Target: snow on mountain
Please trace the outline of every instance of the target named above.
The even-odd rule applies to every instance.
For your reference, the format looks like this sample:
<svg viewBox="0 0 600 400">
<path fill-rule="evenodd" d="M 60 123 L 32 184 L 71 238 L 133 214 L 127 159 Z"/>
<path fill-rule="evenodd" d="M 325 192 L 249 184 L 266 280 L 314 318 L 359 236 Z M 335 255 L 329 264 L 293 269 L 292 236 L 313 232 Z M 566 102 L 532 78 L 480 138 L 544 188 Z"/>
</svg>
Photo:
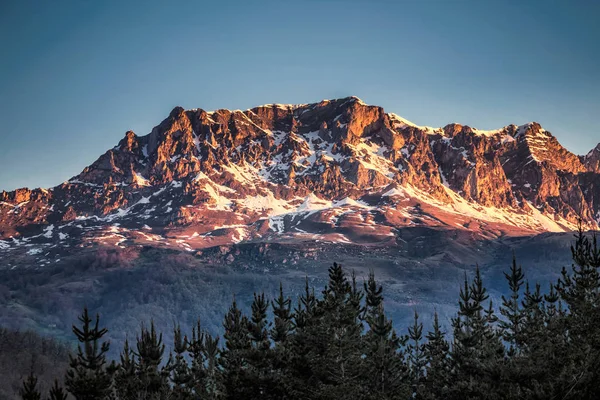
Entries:
<svg viewBox="0 0 600 400">
<path fill-rule="evenodd" d="M 565 150 L 552 135 L 536 123 L 485 131 L 454 123 L 440 128 L 420 126 L 375 106 L 369 106 L 354 96 L 311 104 L 292 105 L 270 104 L 243 111 L 184 109 L 178 107 L 148 135 L 138 136 L 131 131 L 114 147 L 72 179 L 50 190 L 28 189 L 0 193 L 0 252 L 71 246 L 151 244 L 192 251 L 206 247 L 250 241 L 311 240 L 364 244 L 396 244 L 398 230 L 421 225 L 453 230 L 467 230 L 484 237 L 573 230 L 580 215 L 588 226 L 597 227 L 600 210 L 600 178 L 597 151 L 580 158 Z"/>
</svg>

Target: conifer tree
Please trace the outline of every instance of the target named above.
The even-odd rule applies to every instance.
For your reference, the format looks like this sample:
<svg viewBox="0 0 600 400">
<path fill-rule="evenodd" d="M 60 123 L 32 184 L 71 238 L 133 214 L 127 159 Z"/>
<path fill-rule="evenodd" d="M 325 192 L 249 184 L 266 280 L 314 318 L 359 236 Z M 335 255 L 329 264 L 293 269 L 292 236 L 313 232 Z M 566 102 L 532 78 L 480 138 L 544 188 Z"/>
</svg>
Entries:
<svg viewBox="0 0 600 400">
<path fill-rule="evenodd" d="M 49 400 L 67 400 L 68 397 L 67 394 L 59 383 L 57 379 L 55 379 L 53 385 L 49 391 Z"/>
<path fill-rule="evenodd" d="M 304 292 L 299 296 L 297 304 L 292 315 L 292 324 L 295 332 L 286 341 L 286 345 L 288 360 L 286 365 L 282 367 L 283 371 L 280 381 L 284 386 L 284 390 L 290 398 L 306 398 L 317 395 L 320 380 L 317 376 L 318 367 L 316 362 L 324 353 L 326 349 L 326 341 L 320 339 L 326 336 L 321 334 L 322 326 L 320 320 L 322 313 L 318 307 L 314 289 L 309 286 L 308 277 L 305 278 Z"/>
<path fill-rule="evenodd" d="M 137 339 L 136 349 L 137 348 L 136 356 L 138 360 L 138 369 L 137 374 L 140 381 L 140 388 L 139 392 L 147 399 L 158 399 L 167 395 L 170 390 L 168 383 L 168 377 L 169 373 L 168 368 L 161 368 L 162 358 L 164 353 L 165 347 L 162 341 L 162 334 L 157 334 L 153 320 L 150 324 L 150 329 L 148 329 L 142 324 L 140 335 Z"/>
<path fill-rule="evenodd" d="M 270 337 L 276 345 L 285 343 L 292 331 L 293 325 L 291 307 L 291 299 L 284 297 L 282 285 L 280 282 L 279 292 L 279 296 L 272 302 L 272 306 L 274 318 L 273 328 L 270 331 Z"/>
<path fill-rule="evenodd" d="M 365 305 L 363 314 L 369 328 L 363 340 L 364 357 L 362 377 L 366 398 L 373 399 L 389 399 L 395 397 L 408 398 L 411 390 L 407 382 L 408 370 L 404 362 L 401 347 L 406 344 L 407 337 L 398 337 L 392 326 L 392 321 L 387 318 L 384 310 L 382 288 L 376 281 L 372 269 L 369 274 L 368 281 L 364 283 L 365 299 Z"/>
<path fill-rule="evenodd" d="M 507 319 L 500 322 L 500 327 L 502 331 L 503 340 L 509 345 L 509 355 L 513 355 L 519 352 L 521 345 L 521 337 L 523 314 L 521 309 L 519 300 L 521 287 L 524 283 L 524 275 L 520 266 L 517 266 L 516 259 L 513 253 L 513 258 L 510 273 L 503 273 L 508 283 L 510 291 L 510 297 L 502 296 L 502 305 L 500 309 L 501 314 Z"/>
<path fill-rule="evenodd" d="M 278 297 L 271 302 L 274 319 L 273 326 L 270 330 L 270 337 L 274 344 L 274 346 L 270 353 L 271 355 L 271 371 L 270 373 L 272 380 L 271 386 L 280 398 L 286 398 L 287 376 L 287 370 L 291 360 L 289 339 L 293 332 L 293 316 L 291 308 L 291 299 L 284 296 L 282 285 L 280 282 Z"/>
<path fill-rule="evenodd" d="M 528 352 L 536 351 L 537 347 L 543 342 L 540 341 L 545 329 L 544 318 L 543 301 L 544 299 L 541 293 L 540 285 L 536 284 L 533 293 L 530 289 L 529 281 L 525 285 L 525 290 L 522 303 L 523 313 L 523 324 L 522 328 L 523 334 L 523 344 L 527 349 Z"/>
<path fill-rule="evenodd" d="M 301 329 L 305 327 L 312 318 L 316 309 L 317 302 L 316 297 L 314 292 L 314 288 L 310 288 L 308 282 L 308 276 L 305 279 L 305 289 L 303 294 L 299 298 L 297 307 L 295 308 L 293 316 L 294 326 Z"/>
<path fill-rule="evenodd" d="M 380 306 L 383 301 L 383 296 L 382 294 L 383 290 L 382 286 L 378 285 L 376 281 L 374 271 L 370 270 L 369 274 L 368 279 L 364 284 L 365 299 L 364 316 L 365 320 L 368 320 L 371 316 L 371 318 L 380 313 Z"/>
<path fill-rule="evenodd" d="M 318 303 L 323 313 L 320 323 L 320 340 L 325 342 L 325 354 L 317 360 L 318 369 L 322 377 L 324 396 L 351 396 L 358 394 L 357 378 L 360 374 L 361 366 L 361 352 L 360 348 L 362 328 L 360 317 L 362 312 L 361 305 L 362 294 L 358 291 L 355 274 L 349 282 L 340 264 L 334 263 L 329 270 L 329 281 L 323 292 L 323 299 Z"/>
<path fill-rule="evenodd" d="M 197 395 L 201 396 L 207 393 L 207 375 L 208 375 L 205 363 L 206 361 L 206 348 L 205 343 L 207 334 L 202 330 L 200 322 L 198 320 L 196 324 L 192 329 L 192 335 L 187 347 L 191 358 L 191 366 L 189 372 L 191 379 L 188 384 Z"/>
<path fill-rule="evenodd" d="M 560 296 L 554 284 L 550 284 L 550 287 L 548 293 L 544 295 L 544 299 L 546 307 L 545 313 L 547 318 L 546 323 L 549 324 L 557 317 L 561 317 L 564 316 L 564 310 L 562 309 L 562 305 L 560 301 Z"/>
<path fill-rule="evenodd" d="M 37 388 L 38 378 L 34 375 L 32 367 L 32 370 L 25 380 L 23 381 L 22 386 L 19 391 L 19 394 L 22 400 L 41 400 L 41 394 Z"/>
<path fill-rule="evenodd" d="M 425 347 L 423 343 L 423 325 L 419 320 L 417 311 L 415 309 L 414 314 L 414 320 L 413 325 L 408 327 L 409 337 L 409 342 L 407 350 L 408 356 L 409 368 L 412 392 L 416 394 L 423 390 L 421 386 L 423 382 L 426 363 L 425 351 Z"/>
<path fill-rule="evenodd" d="M 580 225 L 574 244 L 571 248 L 573 263 L 569 273 L 564 267 L 557 288 L 568 309 L 569 313 L 565 318 L 567 328 L 569 343 L 577 343 L 569 347 L 568 357 L 562 360 L 564 365 L 572 365 L 573 373 L 566 373 L 567 378 L 572 375 L 576 376 L 564 385 L 568 387 L 568 395 L 577 398 L 589 398 L 600 392 L 600 250 L 595 232 L 590 239 L 585 235 Z"/>
<path fill-rule="evenodd" d="M 138 398 L 137 393 L 141 386 L 137 374 L 137 365 L 134 352 L 130 347 L 128 339 L 126 338 L 123 349 L 120 355 L 120 362 L 114 376 L 114 383 L 115 391 L 119 400 L 133 400 Z"/>
<path fill-rule="evenodd" d="M 107 329 L 99 327 L 99 315 L 96 316 L 95 324 L 92 324 L 92 320 L 86 307 L 81 315 L 78 318 L 81 323 L 81 328 L 73 326 L 73 331 L 79 342 L 78 350 L 75 357 L 70 356 L 70 365 L 66 375 L 65 383 L 68 391 L 74 396 L 76 400 L 96 400 L 105 398 L 111 393 L 112 379 L 112 375 L 115 367 L 106 365 L 106 354 L 109 349 L 109 342 L 100 342 L 103 336 L 107 333 Z"/>
<path fill-rule="evenodd" d="M 206 393 L 206 398 L 210 400 L 220 398 L 222 391 L 218 375 L 219 371 L 218 369 L 220 349 L 219 346 L 219 337 L 214 337 L 207 333 L 204 334 L 204 357 L 206 360 L 206 368 L 204 384 L 202 390 L 196 392 L 197 394 Z"/>
<path fill-rule="evenodd" d="M 186 336 L 182 334 L 180 326 L 178 324 L 174 329 L 173 349 L 174 355 L 172 353 L 168 362 L 170 373 L 170 379 L 172 386 L 172 399 L 184 400 L 192 398 L 193 377 L 186 360 L 185 355 L 188 350 L 188 341 Z"/>
<path fill-rule="evenodd" d="M 439 323 L 438 313 L 434 312 L 433 329 L 427 333 L 426 337 L 427 341 L 424 346 L 424 354 L 426 362 L 426 374 L 424 382 L 424 387 L 418 397 L 425 399 L 441 399 L 446 398 L 449 390 L 450 382 L 450 375 L 449 345 Z"/>
<path fill-rule="evenodd" d="M 251 345 L 246 355 L 248 362 L 247 387 L 253 392 L 248 396 L 251 398 L 270 398 L 273 387 L 273 378 L 271 373 L 272 367 L 272 356 L 270 346 L 268 329 L 267 314 L 269 303 L 265 298 L 264 292 L 258 296 L 255 292 L 253 302 L 251 306 L 251 317 L 248 323 L 248 329 Z"/>
<path fill-rule="evenodd" d="M 500 383 L 500 363 L 503 358 L 504 349 L 499 335 L 491 323 L 496 320 L 491 303 L 489 308 L 485 310 L 483 304 L 489 297 L 482 281 L 479 268 L 477 266 L 473 282 L 469 285 L 466 275 L 459 296 L 459 308 L 457 317 L 452 320 L 454 335 L 454 340 L 451 353 L 453 368 L 449 398 L 479 398 L 483 397 L 488 398 L 497 392 L 494 387 Z"/>
<path fill-rule="evenodd" d="M 504 346 L 501 340 L 501 336 L 495 325 L 498 319 L 495 314 L 493 304 L 491 300 L 488 303 L 488 308 L 484 309 L 483 305 L 489 298 L 487 291 L 483 284 L 479 267 L 477 267 L 471 290 L 471 298 L 474 303 L 478 304 L 478 310 L 475 314 L 474 323 L 474 332 L 476 339 L 476 356 L 475 361 L 477 366 L 479 383 L 478 390 L 482 394 L 487 393 L 487 397 L 492 399 L 494 394 L 499 394 L 502 390 L 497 387 L 501 382 L 501 363 L 504 358 Z"/>
<path fill-rule="evenodd" d="M 408 368 L 404 363 L 401 349 L 406 343 L 408 337 L 398 337 L 392 326 L 392 322 L 385 315 L 383 303 L 379 303 L 376 311 L 370 310 L 368 319 L 369 329 L 364 340 L 365 352 L 362 375 L 366 392 L 369 399 L 390 399 L 397 395 L 407 399 L 411 390 L 408 382 Z"/>
<path fill-rule="evenodd" d="M 221 355 L 220 362 L 223 369 L 222 383 L 225 396 L 230 399 L 239 399 L 246 398 L 250 388 L 248 388 L 248 361 L 247 357 L 248 353 L 251 348 L 251 344 L 248 329 L 248 320 L 238 308 L 236 300 L 234 299 L 230 308 L 223 321 L 224 333 L 223 337 L 225 341 Z"/>
</svg>

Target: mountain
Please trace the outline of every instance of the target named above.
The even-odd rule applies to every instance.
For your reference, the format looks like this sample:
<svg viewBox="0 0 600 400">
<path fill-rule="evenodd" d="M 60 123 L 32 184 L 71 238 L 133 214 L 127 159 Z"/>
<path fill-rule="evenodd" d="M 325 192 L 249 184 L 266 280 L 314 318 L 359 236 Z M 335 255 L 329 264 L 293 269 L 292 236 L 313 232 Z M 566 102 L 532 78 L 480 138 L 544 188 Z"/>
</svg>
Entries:
<svg viewBox="0 0 600 400">
<path fill-rule="evenodd" d="M 402 228 L 419 226 L 464 231 L 483 239 L 573 230 L 580 216 L 588 227 L 595 228 L 600 221 L 600 145 L 584 157 L 578 157 L 562 147 L 555 137 L 535 122 L 486 132 L 454 123 L 441 128 L 420 127 L 380 107 L 368 105 L 355 97 L 298 105 L 269 104 L 242 111 L 173 108 L 169 116 L 144 137 L 128 131 L 123 139 L 75 177 L 51 189 L 22 189 L 0 193 L 0 251 L 6 255 L 22 254 L 35 257 L 43 263 L 70 247 L 147 245 L 191 251 L 235 243 L 324 241 L 332 243 L 403 247 Z"/>
<path fill-rule="evenodd" d="M 597 228 L 600 217 L 600 146 L 581 158 L 564 149 L 552 135 L 535 122 L 486 132 L 454 123 L 441 128 L 422 127 L 353 97 L 300 105 L 265 105 L 244 111 L 175 109 L 145 137 L 131 132 L 77 176 L 50 189 L 22 189 L 0 193 L 0 326 L 21 330 L 26 329 L 61 338 L 71 338 L 71 327 L 84 304 L 111 328 L 112 355 L 116 357 L 127 334 L 134 335 L 141 321 L 153 320 L 164 333 L 167 344 L 174 320 L 188 331 L 200 317 L 205 328 L 216 334 L 222 327 L 221 317 L 230 305 L 232 293 L 242 308 L 250 305 L 255 291 L 264 291 L 270 299 L 278 293 L 280 282 L 293 298 L 304 290 L 305 277 L 318 289 L 327 282 L 327 268 L 335 261 L 364 278 L 372 269 L 386 292 L 386 307 L 396 324 L 405 326 L 411 322 L 416 309 L 426 322 L 436 309 L 443 325 L 448 326 L 463 277 L 479 265 L 492 300 L 498 304 L 505 289 L 502 273 L 515 253 L 530 279 L 544 284 L 555 281 L 562 266 L 569 265 L 571 234 L 580 214 L 588 227 Z"/>
</svg>

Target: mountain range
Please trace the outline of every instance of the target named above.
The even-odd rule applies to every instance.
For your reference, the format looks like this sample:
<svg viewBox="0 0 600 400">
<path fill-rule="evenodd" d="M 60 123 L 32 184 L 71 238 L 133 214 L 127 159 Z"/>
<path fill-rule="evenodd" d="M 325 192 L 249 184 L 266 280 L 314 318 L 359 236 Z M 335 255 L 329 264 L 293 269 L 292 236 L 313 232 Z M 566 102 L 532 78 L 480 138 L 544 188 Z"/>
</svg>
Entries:
<svg viewBox="0 0 600 400">
<path fill-rule="evenodd" d="M 73 248 L 144 245 L 194 252 L 213 247 L 241 243 L 287 243 L 320 242 L 374 246 L 403 246 L 402 229 L 419 226 L 462 231 L 483 239 L 574 230 L 580 218 L 586 227 L 597 228 L 600 221 L 600 144 L 583 157 L 567 151 L 552 134 L 534 122 L 486 131 L 455 123 L 439 128 L 419 126 L 378 106 L 367 105 L 356 96 L 301 105 L 268 104 L 243 111 L 176 108 L 145 137 L 128 131 L 120 142 L 73 178 L 51 189 L 22 189 L 0 193 L 0 255 L 28 257 L 44 264 L 54 261 Z"/>
<path fill-rule="evenodd" d="M 386 291 L 386 308 L 398 326 L 408 326 L 416 309 L 426 322 L 436 309 L 442 324 L 448 326 L 463 279 L 479 266 L 495 305 L 506 290 L 503 275 L 514 253 L 532 282 L 553 283 L 570 258 L 569 245 L 579 221 L 588 229 L 597 229 L 600 222 L 600 145 L 582 157 L 565 150 L 553 135 L 534 122 L 485 131 L 453 123 L 439 129 L 417 125 L 353 97 L 299 105 L 270 104 L 243 111 L 176 108 L 145 137 L 129 131 L 119 143 L 70 180 L 49 189 L 22 189 L 0 193 L 0 326 L 70 339 L 71 327 L 84 304 L 112 328 L 109 337 L 115 358 L 126 335 L 136 332 L 141 321 L 153 320 L 165 334 L 166 344 L 174 321 L 189 331 L 199 317 L 207 330 L 219 334 L 223 316 L 234 295 L 241 308 L 250 306 L 255 291 L 264 291 L 269 298 L 277 295 L 280 282 L 293 298 L 303 291 L 305 279 L 318 289 L 327 283 L 327 267 L 338 261 L 364 279 L 373 270 Z"/>
</svg>

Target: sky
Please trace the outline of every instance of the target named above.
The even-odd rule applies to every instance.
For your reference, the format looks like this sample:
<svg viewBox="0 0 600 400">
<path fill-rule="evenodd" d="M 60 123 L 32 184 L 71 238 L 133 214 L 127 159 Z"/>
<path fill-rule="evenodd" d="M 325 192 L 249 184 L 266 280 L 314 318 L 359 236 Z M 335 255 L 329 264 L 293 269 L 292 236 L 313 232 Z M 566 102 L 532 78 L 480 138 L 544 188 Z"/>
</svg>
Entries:
<svg viewBox="0 0 600 400">
<path fill-rule="evenodd" d="M 305 103 L 353 95 L 421 125 L 440 126 L 455 122 L 486 130 L 537 120 L 569 150 L 584 155 L 600 141 L 597 119 L 600 109 L 600 1 L 471 0 L 319 1 L 125 1 L 95 0 L 59 1 L 1 0 L 0 11 L 0 191 L 24 187 L 52 187 L 70 178 L 118 143 L 128 129 L 144 136 L 175 107 L 213 109 L 245 109 L 265 103 Z"/>
</svg>

